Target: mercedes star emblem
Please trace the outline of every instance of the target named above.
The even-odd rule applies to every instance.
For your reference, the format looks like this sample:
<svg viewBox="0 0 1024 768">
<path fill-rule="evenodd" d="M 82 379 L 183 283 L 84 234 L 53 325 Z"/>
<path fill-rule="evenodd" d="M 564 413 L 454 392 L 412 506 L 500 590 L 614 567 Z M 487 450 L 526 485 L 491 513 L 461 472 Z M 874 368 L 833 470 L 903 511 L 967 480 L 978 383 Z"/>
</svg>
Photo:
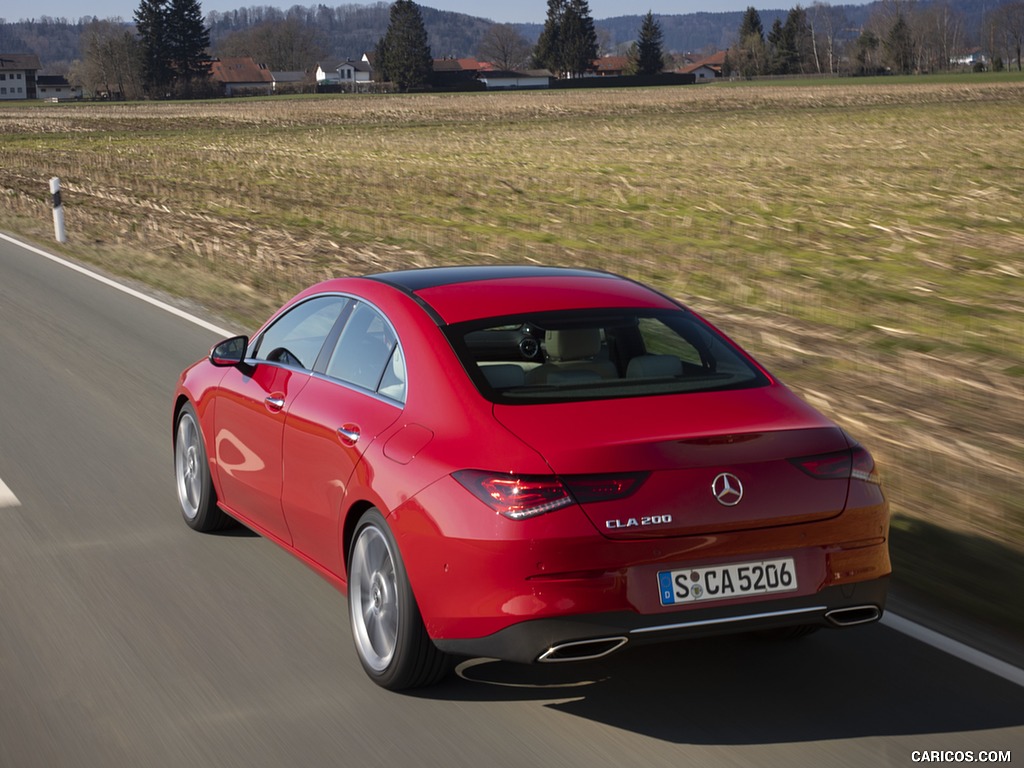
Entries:
<svg viewBox="0 0 1024 768">
<path fill-rule="evenodd" d="M 743 487 L 741 482 L 738 477 L 730 473 L 721 473 L 715 477 L 712 486 L 712 492 L 717 501 L 724 506 L 731 507 L 737 505 L 741 500 L 743 496 Z"/>
</svg>

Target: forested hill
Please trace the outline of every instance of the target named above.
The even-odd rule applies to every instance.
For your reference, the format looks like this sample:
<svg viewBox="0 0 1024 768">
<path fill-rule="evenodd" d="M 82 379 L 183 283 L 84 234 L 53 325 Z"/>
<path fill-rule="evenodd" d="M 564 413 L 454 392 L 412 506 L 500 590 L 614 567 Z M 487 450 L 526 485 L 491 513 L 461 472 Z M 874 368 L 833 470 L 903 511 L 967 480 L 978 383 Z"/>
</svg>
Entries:
<svg viewBox="0 0 1024 768">
<path fill-rule="evenodd" d="M 286 11 L 268 6 L 251 6 L 228 12 L 211 12 L 206 18 L 211 31 L 211 52 L 216 55 L 218 44 L 231 33 L 245 30 L 264 22 L 295 18 L 314 28 L 325 58 L 357 57 L 373 48 L 388 26 L 389 3 L 380 2 L 369 5 L 348 4 L 332 7 L 322 4 L 305 7 L 296 5 Z M 0 18 L 0 53 L 34 53 L 39 56 L 44 72 L 65 73 L 73 60 L 80 59 L 80 38 L 84 29 L 95 17 L 85 16 L 75 21 L 45 17 L 8 23 Z M 703 12 L 699 13 L 656 16 L 663 31 L 665 51 L 678 53 L 720 50 L 733 44 L 742 16 L 741 12 Z M 494 23 L 487 19 L 434 9 L 420 4 L 432 53 L 436 58 L 475 56 L 486 30 Z M 603 53 L 617 52 L 634 40 L 643 18 L 638 14 L 595 20 Z M 984 14 L 1000 3 L 992 0 L 950 0 L 944 4 L 964 19 L 966 38 L 971 44 L 978 44 Z M 822 5 L 854 37 L 881 1 L 865 5 Z M 543 26 L 543 18 L 536 23 L 514 25 L 531 44 L 536 40 Z M 764 10 L 758 9 L 764 28 L 768 31 L 776 17 L 784 20 L 789 9 Z M 810 9 L 811 3 L 803 2 L 801 6 Z"/>
</svg>

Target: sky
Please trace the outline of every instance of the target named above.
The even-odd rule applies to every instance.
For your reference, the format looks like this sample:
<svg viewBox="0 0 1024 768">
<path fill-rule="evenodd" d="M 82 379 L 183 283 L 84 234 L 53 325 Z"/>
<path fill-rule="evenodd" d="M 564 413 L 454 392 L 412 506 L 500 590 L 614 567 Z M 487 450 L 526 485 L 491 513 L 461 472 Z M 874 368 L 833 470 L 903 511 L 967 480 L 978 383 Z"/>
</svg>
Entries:
<svg viewBox="0 0 1024 768">
<path fill-rule="evenodd" d="M 643 15 L 649 10 L 656 14 L 681 14 L 705 11 L 715 12 L 742 11 L 752 4 L 760 10 L 792 7 L 794 0 L 777 0 L 766 5 L 755 0 L 588 0 L 593 19 L 627 15 Z M 39 18 L 45 16 L 76 21 L 83 16 L 94 16 L 102 19 L 118 17 L 130 21 L 140 0 L 34 0 L 30 3 L 12 4 L 0 9 L 0 18 L 10 22 L 26 18 Z M 546 17 L 547 0 L 424 0 L 420 5 L 447 11 L 464 13 L 501 22 L 522 22 L 543 23 Z M 251 6 L 274 6 L 286 9 L 295 5 L 306 7 L 322 2 L 330 7 L 351 4 L 373 4 L 370 0 L 223 0 L 199 0 L 204 14 L 213 11 L 228 11 Z"/>
</svg>

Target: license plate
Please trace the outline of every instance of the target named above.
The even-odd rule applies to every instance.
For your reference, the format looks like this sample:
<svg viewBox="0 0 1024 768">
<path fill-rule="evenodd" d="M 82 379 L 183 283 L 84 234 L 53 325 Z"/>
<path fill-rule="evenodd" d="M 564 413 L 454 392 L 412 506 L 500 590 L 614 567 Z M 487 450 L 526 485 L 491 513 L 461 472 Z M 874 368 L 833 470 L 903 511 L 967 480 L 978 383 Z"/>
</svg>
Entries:
<svg viewBox="0 0 1024 768">
<path fill-rule="evenodd" d="M 797 589 L 797 579 L 793 558 L 783 558 L 756 562 L 736 563 L 658 572 L 661 604 L 666 606 L 732 598 L 753 595 L 792 591 Z"/>
</svg>

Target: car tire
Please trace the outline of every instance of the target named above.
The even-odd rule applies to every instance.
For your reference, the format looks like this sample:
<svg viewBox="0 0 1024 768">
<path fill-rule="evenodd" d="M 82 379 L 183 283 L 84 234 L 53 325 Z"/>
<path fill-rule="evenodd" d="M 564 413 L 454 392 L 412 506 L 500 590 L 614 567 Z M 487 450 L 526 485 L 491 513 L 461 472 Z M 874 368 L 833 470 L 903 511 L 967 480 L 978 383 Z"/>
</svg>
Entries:
<svg viewBox="0 0 1024 768">
<path fill-rule="evenodd" d="M 174 448 L 175 482 L 179 503 L 184 520 L 192 529 L 202 532 L 222 530 L 234 524 L 233 520 L 218 507 L 210 471 L 203 437 L 195 411 L 191 404 L 185 404 L 179 413 L 176 426 Z"/>
<path fill-rule="evenodd" d="M 444 677 L 450 669 L 450 657 L 437 649 L 427 633 L 407 576 L 399 550 L 385 519 L 377 509 L 371 508 L 361 516 L 353 536 L 348 561 L 348 593 L 350 624 L 358 657 L 368 676 L 381 687 L 391 690 L 400 690 L 434 684 Z"/>
</svg>

